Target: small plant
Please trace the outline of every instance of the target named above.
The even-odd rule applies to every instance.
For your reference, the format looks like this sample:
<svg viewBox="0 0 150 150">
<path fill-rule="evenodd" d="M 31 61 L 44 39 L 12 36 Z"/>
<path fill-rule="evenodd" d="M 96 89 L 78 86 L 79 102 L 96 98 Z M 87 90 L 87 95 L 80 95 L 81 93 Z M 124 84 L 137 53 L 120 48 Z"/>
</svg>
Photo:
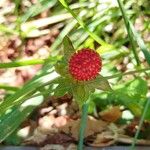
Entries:
<svg viewBox="0 0 150 150">
<path fill-rule="evenodd" d="M 15 138 L 19 127 L 33 111 L 51 96 L 61 97 L 69 93 L 78 104 L 81 112 L 82 112 L 80 129 L 79 134 L 79 139 L 78 150 L 83 150 L 84 134 L 86 126 L 87 114 L 96 111 L 104 111 L 108 108 L 116 105 L 120 112 L 120 106 L 123 106 L 123 111 L 127 110 L 136 118 L 141 118 L 138 125 L 135 129 L 135 136 L 132 142 L 132 150 L 138 144 L 137 140 L 140 136 L 142 129 L 143 121 L 150 121 L 150 99 L 148 96 L 149 91 L 150 59 L 149 42 L 145 43 L 138 32 L 135 29 L 136 19 L 143 22 L 137 25 L 142 27 L 142 37 L 146 37 L 148 26 L 148 6 L 146 0 L 142 0 L 136 5 L 134 0 L 127 1 L 117 0 L 118 6 L 113 1 L 107 2 L 99 0 L 82 1 L 50 0 L 41 0 L 34 5 L 31 4 L 30 8 L 22 7 L 22 1 L 14 1 L 16 6 L 15 9 L 14 18 L 18 18 L 8 26 L 7 15 L 4 13 L 1 18 L 6 17 L 6 21 L 0 25 L 0 34 L 5 37 L 7 34 L 17 36 L 22 42 L 21 46 L 14 48 L 15 51 L 19 49 L 19 55 L 22 54 L 21 49 L 34 37 L 38 37 L 47 34 L 52 30 L 58 27 L 59 34 L 54 41 L 44 41 L 51 51 L 49 58 L 28 60 L 10 61 L 7 63 L 0 63 L 0 69 L 33 65 L 40 64 L 44 67 L 30 80 L 21 87 L 16 87 L 0 84 L 0 89 L 5 90 L 7 94 L 0 102 L 0 143 L 5 142 L 17 144 L 21 143 L 20 139 Z M 49 8 L 52 8 L 51 12 L 52 16 L 48 13 L 44 19 L 38 17 L 44 15 L 37 15 Z M 63 43 L 64 49 L 64 54 L 60 56 L 60 50 Z M 111 79 L 113 91 L 110 87 L 108 80 Z M 130 75 L 133 78 L 121 78 L 126 75 Z M 140 18 L 140 11 L 142 11 L 143 16 Z M 124 29 L 128 32 L 128 39 Z M 100 6 L 106 6 L 105 9 Z M 123 28 L 123 19 L 125 28 Z M 104 73 L 105 77 L 100 74 Z M 143 57 L 140 56 L 143 52 Z M 26 8 L 22 10 L 19 8 Z M 105 72 L 100 73 L 101 70 Z M 122 19 L 120 18 L 122 13 Z M 91 106 L 93 110 L 90 110 Z M 148 134 L 147 130 L 145 133 Z"/>
<path fill-rule="evenodd" d="M 63 41 L 64 45 L 64 56 L 61 61 L 57 63 L 55 67 L 57 72 L 61 75 L 61 78 L 58 83 L 58 88 L 55 89 L 55 95 L 63 96 L 66 93 L 70 92 L 77 101 L 79 105 L 82 110 L 81 126 L 80 129 L 78 150 L 82 150 L 83 149 L 83 145 L 84 131 L 86 126 L 86 122 L 88 110 L 89 101 L 90 95 L 96 90 L 94 89 L 107 90 L 111 90 L 111 89 L 107 80 L 98 73 L 101 71 L 102 65 L 102 61 L 100 55 L 95 51 L 91 49 L 87 48 L 82 49 L 78 51 L 75 51 L 69 38 L 65 37 Z M 64 89 L 65 84 L 68 88 Z"/>
</svg>

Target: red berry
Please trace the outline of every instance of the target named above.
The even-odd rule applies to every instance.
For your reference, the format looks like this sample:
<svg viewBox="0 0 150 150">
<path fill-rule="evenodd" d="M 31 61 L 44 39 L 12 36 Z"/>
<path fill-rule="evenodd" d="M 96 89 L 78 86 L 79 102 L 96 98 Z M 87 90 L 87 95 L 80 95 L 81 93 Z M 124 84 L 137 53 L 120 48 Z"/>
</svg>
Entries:
<svg viewBox="0 0 150 150">
<path fill-rule="evenodd" d="M 100 72 L 102 65 L 102 63 L 101 58 L 97 52 L 91 49 L 85 48 L 86 49 L 81 49 L 81 50 L 77 52 L 72 55 L 69 61 L 69 71 L 73 78 L 77 79 L 75 80 L 85 81 L 94 79 L 98 74 Z"/>
</svg>

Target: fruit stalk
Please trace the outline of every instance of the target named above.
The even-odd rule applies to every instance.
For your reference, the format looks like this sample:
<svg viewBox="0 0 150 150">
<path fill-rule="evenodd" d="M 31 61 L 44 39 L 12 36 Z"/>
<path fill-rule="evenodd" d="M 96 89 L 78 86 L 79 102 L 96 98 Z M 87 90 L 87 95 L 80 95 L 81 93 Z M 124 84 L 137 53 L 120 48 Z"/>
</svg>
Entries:
<svg viewBox="0 0 150 150">
<path fill-rule="evenodd" d="M 88 100 L 83 104 L 82 109 L 82 113 L 80 125 L 79 137 L 78 150 L 83 150 L 84 136 L 85 131 L 87 122 L 88 110 L 89 104 L 89 100 Z"/>
</svg>

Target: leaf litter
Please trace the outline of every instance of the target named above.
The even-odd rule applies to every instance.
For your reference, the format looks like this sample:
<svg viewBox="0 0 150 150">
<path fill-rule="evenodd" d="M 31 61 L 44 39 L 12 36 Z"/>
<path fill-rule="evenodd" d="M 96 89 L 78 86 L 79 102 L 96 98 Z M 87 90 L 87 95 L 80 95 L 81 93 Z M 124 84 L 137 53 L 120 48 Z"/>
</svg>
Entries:
<svg viewBox="0 0 150 150">
<path fill-rule="evenodd" d="M 36 146 L 41 147 L 41 150 L 52 149 L 71 149 L 69 148 L 76 149 L 78 138 L 80 122 L 80 118 L 81 114 L 76 114 L 78 107 L 73 103 L 75 103 L 71 98 L 69 101 L 66 94 L 64 97 L 60 98 L 55 101 L 52 100 L 50 104 L 44 105 L 44 108 L 39 108 L 38 112 L 40 116 L 34 121 L 38 121 L 37 125 L 32 134 L 23 141 L 23 145 L 32 145 Z M 87 122 L 87 126 L 84 137 L 85 139 L 85 145 L 89 146 L 98 147 L 102 147 L 119 144 L 131 144 L 135 133 L 132 136 L 130 135 L 131 131 L 136 130 L 136 126 L 139 120 L 138 118 L 135 126 L 134 121 L 127 125 L 121 125 L 116 122 L 121 116 L 119 109 L 119 106 L 114 106 L 104 112 L 100 113 L 100 117 L 98 118 L 89 115 Z M 147 139 L 138 139 L 136 144 L 143 145 L 150 145 L 150 141 Z M 40 114 L 47 108 L 47 112 Z M 77 110 L 73 112 L 68 112 L 71 110 Z M 146 127 L 150 126 L 148 122 Z M 131 130 L 131 126 L 133 126 Z M 126 130 L 130 129 L 130 131 Z"/>
</svg>

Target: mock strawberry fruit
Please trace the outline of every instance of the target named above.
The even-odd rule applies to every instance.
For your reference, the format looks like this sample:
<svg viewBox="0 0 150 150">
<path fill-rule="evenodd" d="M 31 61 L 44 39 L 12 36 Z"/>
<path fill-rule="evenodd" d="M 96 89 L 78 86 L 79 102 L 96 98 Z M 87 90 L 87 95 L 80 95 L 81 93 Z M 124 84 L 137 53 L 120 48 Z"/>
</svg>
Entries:
<svg viewBox="0 0 150 150">
<path fill-rule="evenodd" d="M 82 49 L 72 55 L 69 61 L 69 72 L 72 76 L 74 78 L 77 80 L 82 81 L 86 81 L 91 80 L 95 78 L 96 78 L 96 77 L 100 71 L 102 66 L 102 63 L 101 58 L 97 52 L 91 49 L 85 48 L 86 49 Z"/>
</svg>

